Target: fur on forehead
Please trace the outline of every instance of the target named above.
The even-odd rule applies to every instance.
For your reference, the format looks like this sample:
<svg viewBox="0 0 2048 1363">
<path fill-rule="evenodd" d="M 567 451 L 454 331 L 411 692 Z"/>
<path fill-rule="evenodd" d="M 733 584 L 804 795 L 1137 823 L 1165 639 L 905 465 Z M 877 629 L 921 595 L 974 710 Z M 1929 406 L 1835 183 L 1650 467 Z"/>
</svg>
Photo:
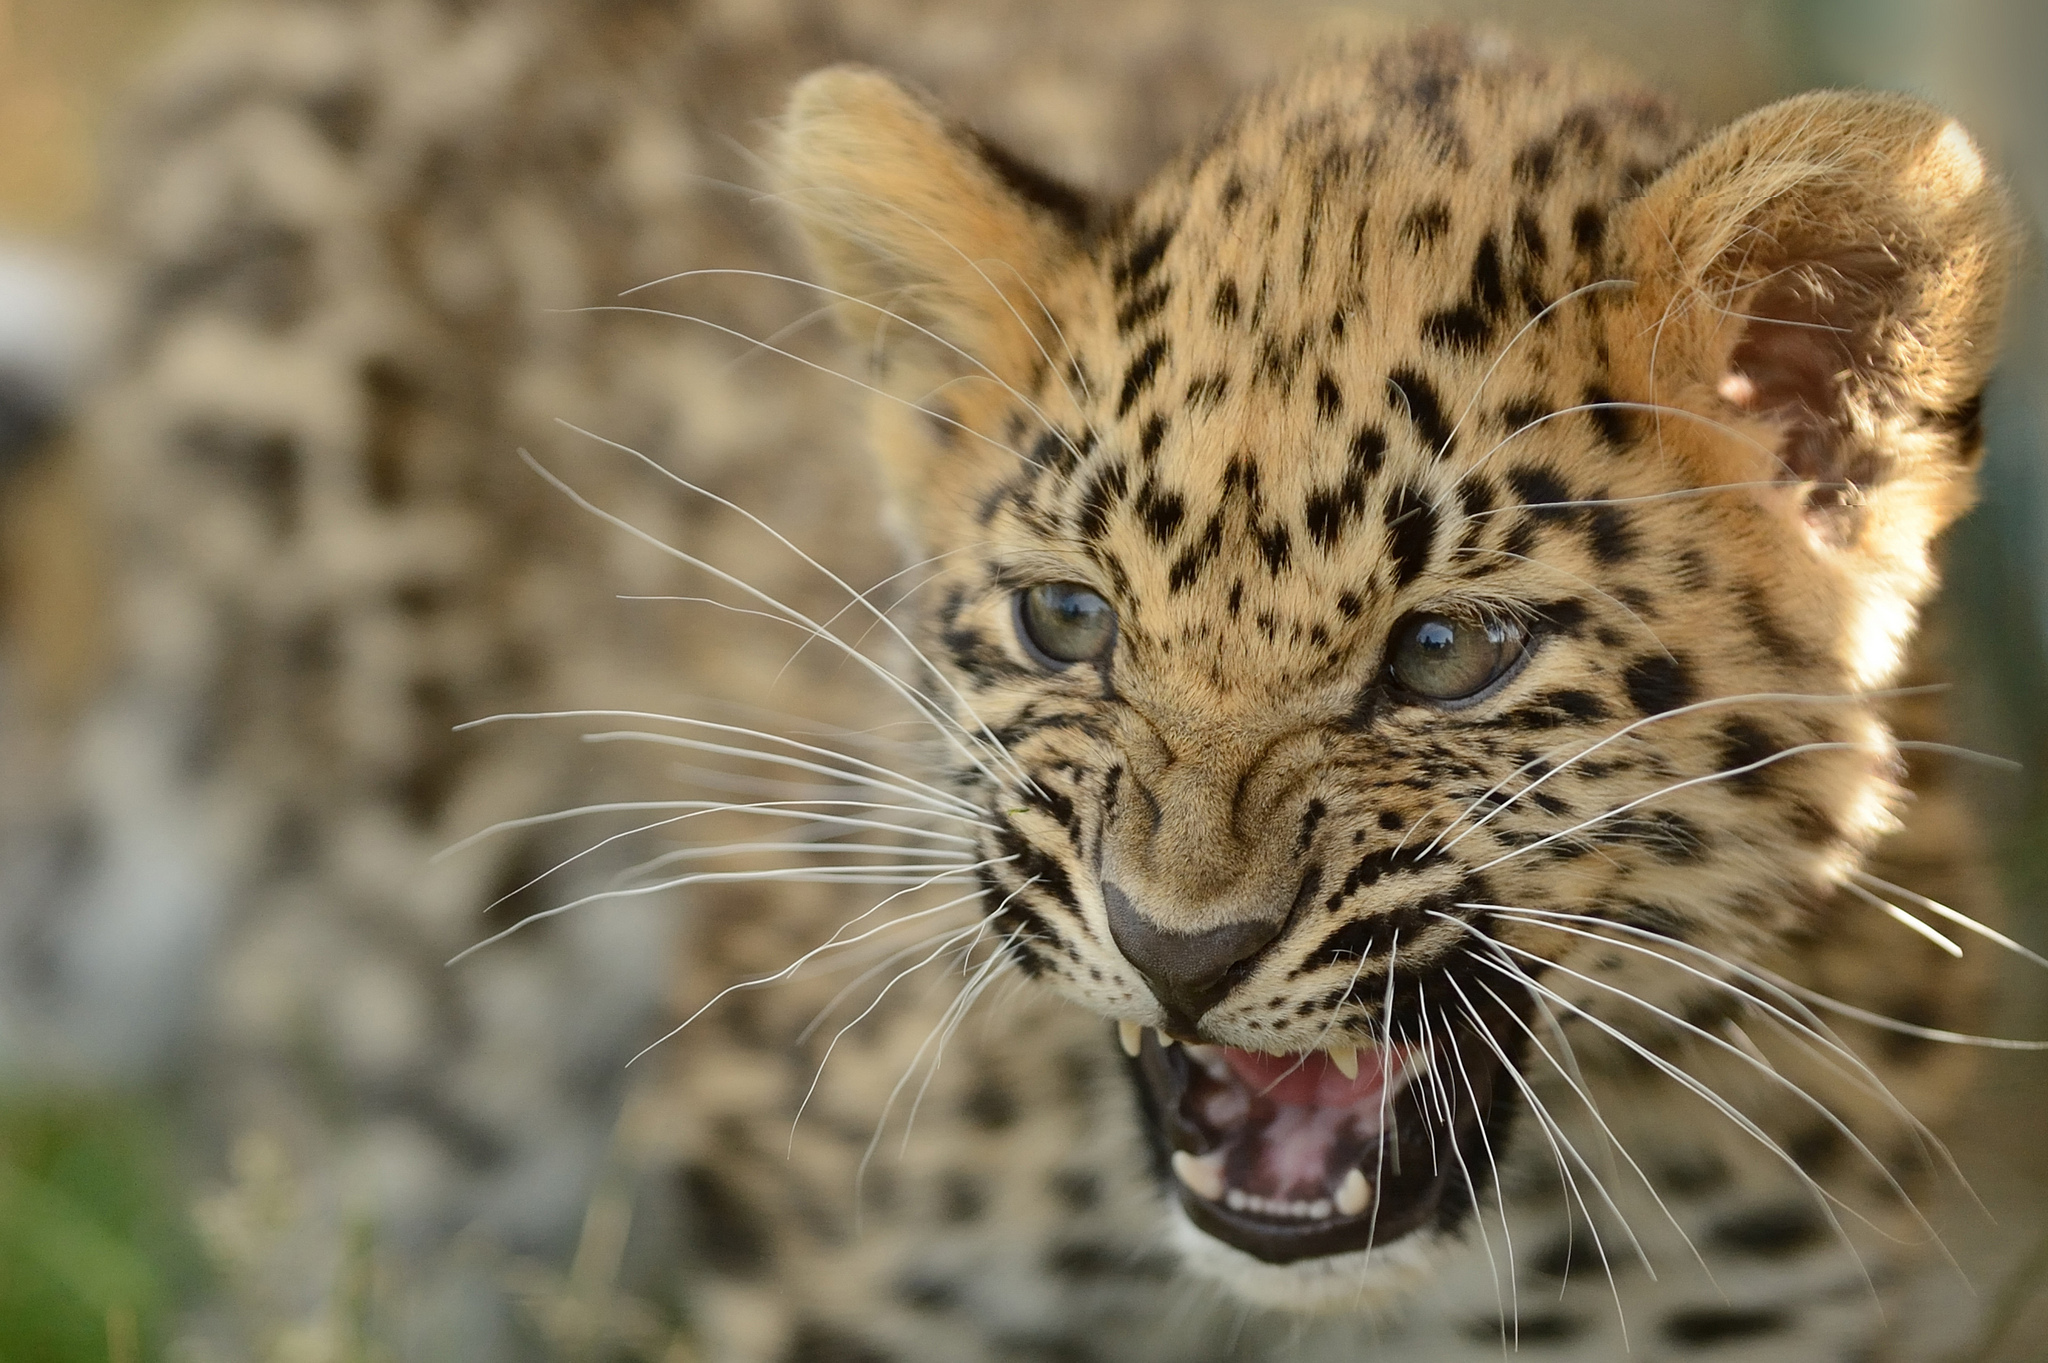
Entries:
<svg viewBox="0 0 2048 1363">
<path fill-rule="evenodd" d="M 1341 667 L 1351 619 L 1375 626 L 1418 590 L 1482 596 L 1515 556 L 1506 509 L 1746 483 L 1771 524 L 1754 545 L 1908 604 L 1927 590 L 1926 542 L 1967 504 L 1977 396 L 1998 312 L 2009 233 L 2003 198 L 1965 135 L 1936 110 L 1900 96 L 1811 95 L 1760 111 L 1685 153 L 1687 133 L 1661 102 L 1582 64 L 1561 68 L 1487 40 L 1441 30 L 1330 61 L 1274 84 L 1118 212 L 1100 211 L 871 72 L 828 70 L 798 89 L 782 158 L 845 325 L 871 367 L 873 437 L 913 537 L 927 554 L 970 544 L 1104 587 L 1138 640 L 1250 629 Z M 1895 641 L 1909 616 L 1878 629 Z"/>
</svg>

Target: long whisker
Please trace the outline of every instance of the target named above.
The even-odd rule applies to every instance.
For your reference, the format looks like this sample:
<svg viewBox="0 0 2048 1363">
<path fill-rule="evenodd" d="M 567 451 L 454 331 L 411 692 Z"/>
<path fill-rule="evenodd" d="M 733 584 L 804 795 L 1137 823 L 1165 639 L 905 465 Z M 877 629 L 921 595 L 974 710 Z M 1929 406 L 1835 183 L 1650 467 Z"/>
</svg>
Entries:
<svg viewBox="0 0 2048 1363">
<path fill-rule="evenodd" d="M 1678 417 L 1694 421 L 1748 445 L 1778 463 L 1782 463 L 1777 453 L 1750 434 L 1719 420 L 1681 408 L 1655 403 L 1606 400 L 1577 404 L 1535 418 L 1505 436 L 1464 470 L 1465 477 L 1475 472 L 1509 443 L 1548 422 L 1574 414 L 1606 410 L 1637 411 Z"/>
<path fill-rule="evenodd" d="M 1482 1017 L 1453 977 L 1449 982 L 1460 995 L 1474 1023 L 1475 1033 L 1495 1054 L 1505 1072 L 1522 1093 L 1555 1158 L 1566 1189 L 1566 1215 L 1570 1218 L 1572 1201 L 1576 1201 L 1609 1284 L 1625 1349 L 1627 1345 L 1627 1316 L 1613 1268 L 1595 1217 L 1565 1155 L 1567 1150 L 1595 1185 L 1604 1204 L 1613 1212 L 1647 1274 L 1655 1281 L 1656 1273 L 1638 1239 L 1629 1228 L 1626 1217 L 1614 1203 L 1602 1183 L 1544 1103 L 1486 1027 Z M 1512 976 L 1522 973 L 1517 970 L 1508 970 Z M 1499 963 L 1486 962 L 1499 970 Z"/>
<path fill-rule="evenodd" d="M 528 451 L 520 450 L 520 458 L 542 478 L 578 507 L 622 530 L 661 553 L 704 572 L 801 623 L 816 628 L 818 623 L 749 583 L 671 545 L 612 512 L 596 505 L 536 460 Z M 978 754 L 960 740 L 973 738 L 963 726 L 892 672 L 833 636 L 827 636 L 842 652 L 906 701 L 913 711 L 927 717 L 954 750 L 997 785 L 1002 784 Z"/>
<path fill-rule="evenodd" d="M 1428 909 L 1432 915 L 1457 924 L 1501 951 L 1515 954 L 1629 1002 L 1755 1068 L 1805 1104 L 1847 1140 L 1878 1172 L 1937 1243 L 1940 1238 L 1886 1165 L 1848 1124 L 1812 1095 L 1766 1066 L 1760 1066 L 1738 1047 L 1679 1016 L 1608 983 L 1484 934 L 1475 926 L 1454 916 Z M 1544 993 L 1710 1103 L 1786 1165 L 1808 1187 L 1822 1197 L 1830 1208 L 1838 1206 L 1882 1234 L 1882 1230 L 1806 1173 L 1791 1156 L 1757 1124 L 1710 1087 L 1608 1023 L 1589 1010 L 1542 984 L 1525 971 L 1515 970 L 1518 981 Z M 1502 967 L 1485 955 L 1473 958 L 1498 970 Z"/>
<path fill-rule="evenodd" d="M 1749 1010 L 1757 1011 L 1793 1033 L 1812 1056 L 1836 1076 L 1858 1086 L 1885 1106 L 1921 1140 L 1939 1152 L 1959 1180 L 1964 1176 L 1935 1134 L 1894 1095 L 1868 1063 L 1797 1001 L 1752 968 L 1676 939 L 1623 923 L 1581 915 L 1497 905 L 1459 904 L 1460 908 L 1484 912 L 1629 951 L 1669 966 L 1708 985 L 1736 994 Z M 1783 999 L 1804 1014 L 1803 1018 L 1708 972 L 1675 959 L 1659 948 L 1678 950 L 1704 960 Z M 1571 923 L 1591 924 L 1643 940 L 1627 942 Z"/>
<path fill-rule="evenodd" d="M 887 613 L 876 608 L 867 597 L 756 514 L 718 494 L 688 480 L 639 451 L 558 418 L 558 424 L 599 443 L 626 454 L 682 488 L 733 512 L 764 532 L 850 598 L 849 606 L 864 607 L 878 625 L 888 631 L 930 674 L 976 723 L 979 738 L 1009 761 L 1013 777 L 1027 779 L 1001 743 L 943 671 L 927 657 Z M 806 620 L 829 638 L 829 630 Z M 850 649 L 851 656 L 864 656 Z"/>
<path fill-rule="evenodd" d="M 860 918 L 840 927 L 827 941 L 808 951 L 787 966 L 770 974 L 745 980 L 726 986 L 667 1032 L 640 1050 L 628 1061 L 629 1065 L 681 1033 L 727 996 L 739 991 L 762 987 L 789 979 L 804 966 L 829 951 L 850 947 L 907 924 L 945 912 L 978 897 L 978 892 L 961 896 L 936 906 L 897 917 L 848 938 L 839 935 Z M 864 918 L 876 910 L 870 909 L 859 917 Z"/>
<path fill-rule="evenodd" d="M 1626 279 L 1613 278 L 1591 282 L 1573 289 L 1549 303 L 1530 317 L 1516 333 L 1502 347 L 1476 385 L 1444 441 L 1444 449 L 1452 448 L 1457 436 L 1498 370 L 1520 342 L 1555 311 L 1580 297 L 1608 289 L 1637 287 L 1638 281 Z"/>
<path fill-rule="evenodd" d="M 970 256 L 938 229 L 898 204 L 856 191 L 842 191 L 840 195 L 867 200 L 871 205 L 896 214 L 925 232 L 934 240 L 951 252 L 980 278 L 1025 334 L 1050 372 L 1059 379 L 1070 401 L 1075 401 L 1057 364 L 1036 331 L 1026 320 L 1007 294 L 990 276 L 980 261 Z M 1024 281 L 1022 272 L 1009 262 L 997 260 L 999 264 L 1023 284 L 1037 306 L 1051 319 L 1051 314 L 1042 297 Z M 795 203 L 795 194 L 785 194 L 782 200 L 798 211 L 813 212 L 817 211 Z M 1064 344 L 1065 336 L 1054 323 L 1055 329 Z M 1092 425 L 1088 432 L 1094 436 Z"/>
<path fill-rule="evenodd" d="M 854 1018 L 838 1030 L 827 1045 L 810 1084 L 793 1117 L 790 1140 L 793 1148 L 797 1127 L 816 1092 L 826 1067 L 839 1042 L 851 1031 L 875 1011 L 897 985 L 946 953 L 951 946 L 979 930 L 978 923 L 944 936 L 936 948 L 913 965 L 898 972 Z"/>
<path fill-rule="evenodd" d="M 462 950 L 446 963 L 451 966 L 531 926 L 594 903 L 615 901 L 671 891 L 688 885 L 780 881 L 804 883 L 890 885 L 911 883 L 929 867 L 876 867 L 851 865 L 773 869 L 756 871 L 701 872 L 644 885 L 600 891 L 537 912 Z M 959 880 L 979 866 L 970 865 L 951 870 L 934 881 Z M 1006 857 L 985 864 L 1012 860 Z"/>
<path fill-rule="evenodd" d="M 437 862 L 499 834 L 599 814 L 684 810 L 692 812 L 639 827 L 632 832 L 647 831 L 699 816 L 724 812 L 834 823 L 849 827 L 864 827 L 910 835 L 929 841 L 956 843 L 966 848 L 977 845 L 974 838 L 894 822 L 818 813 L 804 806 L 894 810 L 917 816 L 975 823 L 961 815 L 872 801 L 821 800 L 800 802 L 782 801 L 747 803 L 700 800 L 674 800 L 670 801 L 622 801 L 598 803 L 500 821 L 467 836 L 433 854 L 429 862 Z"/>
<path fill-rule="evenodd" d="M 2001 947 L 2042 968 L 2048 968 L 2048 958 L 1985 924 L 1942 903 L 1864 871 L 1853 872 L 1856 878 L 1905 899 L 1940 917 Z M 1958 947 L 1955 954 L 1962 955 Z"/>
<path fill-rule="evenodd" d="M 1902 925 L 1953 957 L 1960 959 L 1964 953 L 1960 945 L 1936 929 L 1889 901 L 1850 881 L 1840 883 L 1840 888 L 1878 909 Z"/>
<path fill-rule="evenodd" d="M 629 738 L 754 759 L 805 770 L 843 782 L 886 790 L 935 806 L 939 811 L 978 816 L 979 807 L 940 788 L 864 759 L 769 732 L 688 717 L 637 711 L 589 709 L 539 712 L 506 712 L 463 723 L 458 731 L 496 723 L 550 719 L 639 719 L 755 738 L 844 763 L 855 771 L 742 748 L 711 745 L 677 736 L 626 731 L 584 736 L 589 740 L 602 741 Z"/>
<path fill-rule="evenodd" d="M 1475 980 L 1475 985 L 1490 994 L 1577 1097 L 1610 1145 L 1628 1165 L 1667 1221 L 1679 1235 L 1712 1282 L 1712 1268 L 1676 1216 L 1667 1205 L 1651 1179 L 1612 1128 L 1589 1091 L 1583 1087 L 1574 1073 L 1546 1047 L 1531 1027 L 1485 982 Z"/>
<path fill-rule="evenodd" d="M 1872 746 L 1868 743 L 1829 740 L 1796 745 L 1735 768 L 1723 769 L 1672 783 L 1512 850 L 1475 868 L 1473 873 L 1480 873 L 1598 824 L 1609 821 L 1653 801 L 1692 787 L 1729 779 L 1761 769 L 1792 757 L 1818 751 L 1867 750 Z"/>
<path fill-rule="evenodd" d="M 1711 698 L 1661 711 L 1629 723 L 1594 742 L 1527 785 L 1504 804 L 1482 818 L 1465 832 L 1472 832 L 1513 803 L 1575 763 L 1649 725 L 1700 712 L 1741 704 L 1851 704 L 1946 691 L 1945 684 L 1868 692 L 1831 694 L 1758 692 Z M 1511 771 L 1475 801 L 1442 832 L 1447 833 L 1480 804 L 1501 791 L 1509 781 L 1548 761 L 1562 748 L 1562 744 Z M 1439 847 L 1433 840 L 1419 856 L 1455 847 L 1464 834 Z"/>
<path fill-rule="evenodd" d="M 814 291 L 839 301 L 868 309 L 913 330 L 960 357 L 1021 404 L 1078 458 L 1080 452 L 1034 402 L 998 375 L 994 369 L 946 337 L 882 305 L 816 282 L 766 271 L 736 268 L 705 268 L 685 271 L 622 291 L 620 296 L 625 297 L 660 283 L 666 283 L 707 276 L 747 276 L 789 284 Z M 640 308 L 598 305 L 570 311 L 644 311 Z"/>
</svg>

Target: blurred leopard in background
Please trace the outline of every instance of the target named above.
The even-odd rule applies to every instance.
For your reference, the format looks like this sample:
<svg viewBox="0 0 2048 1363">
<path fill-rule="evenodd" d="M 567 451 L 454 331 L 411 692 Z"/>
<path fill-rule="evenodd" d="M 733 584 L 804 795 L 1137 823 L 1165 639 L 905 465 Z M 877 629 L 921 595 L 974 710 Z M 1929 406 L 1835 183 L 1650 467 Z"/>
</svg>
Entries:
<svg viewBox="0 0 2048 1363">
<path fill-rule="evenodd" d="M 1929 1042 L 1976 1025 L 1983 953 L 1944 950 L 1950 911 L 1984 912 L 1969 819 L 1943 781 L 1938 720 L 1905 657 L 1937 533 L 1966 507 L 2010 243 L 2004 200 L 1964 132 L 1903 97 L 1811 95 L 1700 138 L 1666 103 L 1605 70 L 1446 30 L 1377 43 L 1330 39 L 1225 118 L 1226 98 L 1276 62 L 1272 38 L 1134 7 L 1108 19 L 1094 88 L 1012 105 L 859 7 L 760 15 L 506 3 L 287 6 L 234 20 L 194 47 L 145 107 L 120 208 L 135 269 L 121 367 L 95 428 L 124 539 L 125 670 L 86 738 L 71 859 L 47 872 L 78 932 L 135 941 L 134 986 L 168 953 L 221 953 L 206 988 L 165 1000 L 219 1148 L 256 1129 L 294 1149 L 327 1206 L 370 1205 L 451 1312 L 470 1309 L 463 1260 L 427 1251 L 463 1231 L 540 1254 L 579 1213 L 636 1045 L 691 1020 L 648 1060 L 618 1141 L 648 1211 L 610 1253 L 649 1282 L 683 1262 L 693 1348 L 735 1360 L 1484 1357 L 1510 1346 L 1574 1356 L 1913 1357 L 1872 1300 L 1897 1287 L 1935 1150 L 1920 1129 L 1968 1080 L 1965 1052 Z M 799 84 L 767 166 L 716 137 L 807 67 L 872 51 L 914 69 L 954 106 L 1114 192 L 1077 192 L 883 76 L 843 67 Z M 270 1286 L 313 1297 L 334 1250 L 315 1228 Z M 536 1346 L 486 1312 L 449 1334 L 486 1359 Z M 788 296 L 838 317 L 844 350 L 789 330 Z M 874 487 L 849 397 L 803 363 L 866 387 Z M 796 357 L 734 361 L 736 333 Z M 485 715 L 564 715 L 455 732 Z M 779 242 L 793 220 L 817 273 Z"/>
</svg>

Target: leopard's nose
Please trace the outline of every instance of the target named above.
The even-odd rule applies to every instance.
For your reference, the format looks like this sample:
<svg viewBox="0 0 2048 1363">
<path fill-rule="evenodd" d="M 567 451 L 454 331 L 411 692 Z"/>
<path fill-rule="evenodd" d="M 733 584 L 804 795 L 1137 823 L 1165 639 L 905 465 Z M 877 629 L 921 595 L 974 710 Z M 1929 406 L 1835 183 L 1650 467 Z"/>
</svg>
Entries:
<svg viewBox="0 0 2048 1363">
<path fill-rule="evenodd" d="M 1168 1014 L 1168 1030 L 1192 1036 L 1199 1018 L 1222 999 L 1235 984 L 1231 969 L 1257 954 L 1279 934 L 1285 920 L 1244 920 L 1190 933 L 1175 932 L 1149 919 L 1120 887 L 1105 881 L 1101 886 L 1111 935 L 1120 952 L 1144 977 Z"/>
</svg>

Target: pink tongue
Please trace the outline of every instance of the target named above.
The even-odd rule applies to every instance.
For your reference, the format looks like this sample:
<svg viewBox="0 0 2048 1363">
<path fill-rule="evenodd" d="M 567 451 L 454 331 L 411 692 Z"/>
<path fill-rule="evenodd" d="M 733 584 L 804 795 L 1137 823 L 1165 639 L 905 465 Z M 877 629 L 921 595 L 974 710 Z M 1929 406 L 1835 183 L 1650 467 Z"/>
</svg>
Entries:
<svg viewBox="0 0 2048 1363">
<path fill-rule="evenodd" d="M 1380 1051 L 1363 1049 L 1358 1052 L 1359 1072 L 1356 1079 L 1347 1079 L 1321 1051 L 1307 1055 L 1271 1055 L 1222 1046 L 1221 1053 L 1241 1082 L 1253 1093 L 1279 1105 L 1348 1108 L 1369 1101 L 1376 1101 L 1387 1078 Z"/>
</svg>

